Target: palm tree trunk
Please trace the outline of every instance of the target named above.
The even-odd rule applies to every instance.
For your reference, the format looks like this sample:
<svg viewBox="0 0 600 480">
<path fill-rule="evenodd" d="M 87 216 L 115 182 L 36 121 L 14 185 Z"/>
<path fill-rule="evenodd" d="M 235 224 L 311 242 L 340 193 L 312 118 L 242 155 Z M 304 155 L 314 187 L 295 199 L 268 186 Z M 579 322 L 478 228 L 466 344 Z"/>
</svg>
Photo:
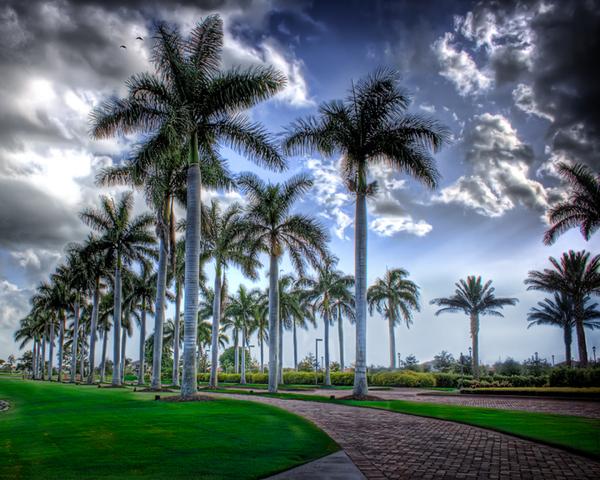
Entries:
<svg viewBox="0 0 600 480">
<path fill-rule="evenodd" d="M 62 383 L 63 361 L 64 339 L 66 317 L 66 312 L 60 312 L 64 314 L 60 320 L 59 340 L 58 365 L 58 381 Z"/>
<path fill-rule="evenodd" d="M 470 315 L 471 328 L 472 344 L 472 371 L 474 379 L 479 379 L 479 360 L 478 343 L 479 321 L 479 317 L 475 312 Z"/>
<path fill-rule="evenodd" d="M 159 257 L 157 279 L 157 289 L 155 311 L 153 354 L 151 389 L 161 389 L 161 374 L 163 341 L 163 332 L 165 309 L 166 287 L 168 252 L 168 239 L 165 233 L 161 230 L 160 236 Z"/>
<path fill-rule="evenodd" d="M 341 310 L 338 306 L 338 334 L 339 344 L 340 366 L 340 371 L 343 372 L 344 370 L 344 340 L 343 323 L 343 319 L 341 314 Z"/>
<path fill-rule="evenodd" d="M 234 373 L 237 374 L 239 373 L 239 345 L 238 338 L 239 332 L 237 328 L 235 328 L 234 333 Z"/>
<path fill-rule="evenodd" d="M 326 311 L 323 316 L 324 324 L 324 352 L 325 372 L 324 385 L 329 386 L 331 385 L 330 371 L 329 350 L 329 315 Z"/>
<path fill-rule="evenodd" d="M 362 193 L 357 193 L 355 219 L 355 294 L 356 316 L 356 350 L 355 371 L 353 395 L 359 397 L 367 395 L 368 391 L 366 363 L 366 322 L 367 306 L 366 302 L 367 284 L 367 223 L 366 196 Z"/>
<path fill-rule="evenodd" d="M 47 332 L 47 328 L 46 326 L 42 339 L 42 355 L 41 360 L 42 358 L 41 367 L 41 380 L 45 380 L 46 362 L 46 341 L 47 337 L 46 332 Z"/>
<path fill-rule="evenodd" d="M 292 328 L 293 330 L 293 344 L 294 364 L 294 370 L 298 372 L 298 366 L 297 345 L 297 329 L 296 322 L 294 319 Z"/>
<path fill-rule="evenodd" d="M 93 297 L 93 301 L 91 321 L 90 332 L 89 367 L 89 373 L 87 381 L 88 384 L 92 384 L 94 381 L 95 355 L 95 349 L 97 334 L 97 329 L 100 289 L 100 280 L 98 276 L 96 279 Z"/>
<path fill-rule="evenodd" d="M 567 367 L 571 368 L 572 364 L 571 358 L 572 354 L 571 355 L 572 332 L 572 324 L 565 324 L 563 328 L 564 332 L 565 358 Z"/>
<path fill-rule="evenodd" d="M 260 373 L 264 373 L 264 341 L 262 337 L 261 336 L 260 343 L 260 357 L 261 359 L 260 364 L 261 362 L 260 369 Z"/>
<path fill-rule="evenodd" d="M 389 337 L 390 351 L 390 369 L 396 369 L 396 348 L 395 341 L 394 320 L 391 314 L 388 320 Z"/>
<path fill-rule="evenodd" d="M 241 371 L 240 384 L 246 384 L 246 359 L 245 355 L 246 351 L 246 342 L 245 327 L 242 327 L 241 350 Z"/>
<path fill-rule="evenodd" d="M 121 383 L 125 382 L 124 381 L 125 362 L 126 358 L 126 347 L 127 331 L 124 327 L 122 331 L 121 346 L 121 356 L 120 371 L 120 375 Z"/>
<path fill-rule="evenodd" d="M 32 379 L 36 379 L 37 373 L 37 362 L 38 360 L 37 355 L 38 345 L 38 341 L 36 337 L 33 338 L 32 355 L 32 369 L 31 367 L 32 375 Z"/>
<path fill-rule="evenodd" d="M 85 373 L 85 351 L 84 346 L 82 343 L 82 347 L 80 350 L 80 381 L 82 381 L 84 377 Z"/>
<path fill-rule="evenodd" d="M 588 366 L 588 358 L 585 334 L 584 325 L 584 303 L 583 299 L 574 299 L 575 305 L 575 325 L 579 357 L 579 366 L 584 368 Z"/>
<path fill-rule="evenodd" d="M 71 371 L 70 380 L 73 384 L 76 380 L 77 361 L 78 343 L 79 327 L 80 313 L 80 308 L 78 294 L 74 306 L 74 316 L 73 333 L 72 346 L 71 367 Z"/>
<path fill-rule="evenodd" d="M 215 271 L 214 290 L 212 327 L 211 330 L 211 365 L 209 385 L 212 389 L 218 387 L 218 340 L 220 327 L 221 305 L 221 288 L 222 284 L 221 275 L 221 265 L 220 260 L 216 259 Z"/>
<path fill-rule="evenodd" d="M 49 353 L 48 374 L 48 381 L 52 381 L 53 360 L 54 338 L 54 325 L 50 324 L 49 345 Z"/>
<path fill-rule="evenodd" d="M 138 383 L 138 385 L 144 385 L 145 361 L 145 351 L 146 329 L 146 304 L 144 299 L 142 305 L 140 328 L 139 358 Z"/>
<path fill-rule="evenodd" d="M 174 354 L 173 367 L 172 384 L 179 387 L 179 359 L 180 329 L 180 315 L 181 293 L 181 287 L 180 282 L 176 279 L 176 285 L 175 314 L 174 337 Z"/>
<path fill-rule="evenodd" d="M 106 363 L 107 352 L 108 336 L 108 330 L 106 329 L 104 330 L 103 339 L 102 356 L 101 360 L 100 375 L 100 383 L 103 383 L 105 381 Z"/>
<path fill-rule="evenodd" d="M 185 397 L 195 394 L 197 390 L 197 368 L 196 363 L 198 300 L 199 280 L 199 268 L 201 221 L 200 209 L 201 201 L 201 179 L 198 156 L 198 143 L 197 134 L 193 133 L 191 142 L 190 161 L 187 176 L 187 199 L 185 256 L 184 313 L 184 339 L 183 372 L 181 395 Z"/>
<path fill-rule="evenodd" d="M 278 380 L 278 374 L 277 370 L 278 364 L 278 342 L 279 320 L 279 288 L 278 276 L 279 272 L 278 267 L 279 259 L 275 254 L 270 254 L 269 297 L 269 353 L 268 376 L 269 374 L 268 388 L 269 392 L 273 393 L 277 392 Z"/>
<path fill-rule="evenodd" d="M 280 316 L 279 318 L 278 341 L 278 366 L 277 370 L 278 376 L 278 384 L 284 384 L 283 377 L 283 320 Z"/>
<path fill-rule="evenodd" d="M 121 297 L 122 293 L 120 255 L 118 255 L 115 269 L 114 288 L 113 326 L 114 327 L 113 350 L 113 361 L 112 384 L 114 386 L 118 386 L 121 384 L 120 379 L 120 340 L 122 315 L 121 314 Z"/>
</svg>

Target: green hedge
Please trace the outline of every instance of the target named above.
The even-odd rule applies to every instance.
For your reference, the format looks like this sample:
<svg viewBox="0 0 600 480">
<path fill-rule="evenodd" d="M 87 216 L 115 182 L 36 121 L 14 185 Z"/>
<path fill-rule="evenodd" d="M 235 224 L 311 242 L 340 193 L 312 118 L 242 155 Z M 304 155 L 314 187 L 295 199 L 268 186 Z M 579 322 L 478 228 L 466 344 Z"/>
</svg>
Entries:
<svg viewBox="0 0 600 480">
<path fill-rule="evenodd" d="M 383 372 L 372 375 L 370 384 L 377 386 L 415 387 L 431 387 L 435 386 L 435 377 L 429 373 L 420 373 L 406 370 L 408 371 L 392 372 Z"/>
<path fill-rule="evenodd" d="M 559 368 L 553 369 L 549 376 L 549 385 L 552 387 L 600 387 L 600 367 L 582 368 L 573 368 L 561 367 Z"/>
</svg>

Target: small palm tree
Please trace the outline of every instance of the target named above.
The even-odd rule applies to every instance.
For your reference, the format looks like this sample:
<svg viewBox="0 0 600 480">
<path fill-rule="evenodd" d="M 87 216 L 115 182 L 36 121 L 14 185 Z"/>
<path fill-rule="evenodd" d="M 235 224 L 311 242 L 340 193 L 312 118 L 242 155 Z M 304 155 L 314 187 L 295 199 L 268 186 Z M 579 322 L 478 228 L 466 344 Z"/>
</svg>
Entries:
<svg viewBox="0 0 600 480">
<path fill-rule="evenodd" d="M 335 315 L 335 310 L 334 299 L 339 296 L 344 294 L 354 283 L 352 277 L 344 275 L 341 271 L 335 270 L 337 259 L 333 257 L 329 257 L 316 269 L 317 273 L 316 277 L 304 279 L 302 283 L 306 290 L 304 293 L 305 297 L 312 302 L 314 312 L 320 314 L 324 323 L 324 344 L 325 370 L 324 385 L 331 385 L 330 373 L 329 332 L 330 325 Z"/>
<path fill-rule="evenodd" d="M 356 197 L 355 233 L 356 356 L 354 394 L 357 398 L 368 394 L 366 368 L 367 262 L 367 218 L 366 199 L 376 192 L 377 184 L 368 182 L 369 166 L 386 165 L 398 172 L 407 173 L 429 187 L 435 188 L 439 175 L 431 153 L 440 149 L 448 136 L 447 130 L 434 120 L 405 113 L 411 100 L 398 86 L 399 75 L 394 71 L 381 70 L 352 86 L 345 99 L 321 104 L 319 108 L 319 116 L 296 121 L 288 130 L 284 145 L 286 152 L 303 154 L 315 150 L 328 157 L 342 153 L 341 174 L 348 188 Z"/>
<path fill-rule="evenodd" d="M 594 172 L 589 168 L 582 164 L 569 165 L 561 162 L 558 166 L 558 171 L 571 188 L 568 199 L 558 203 L 549 210 L 548 217 L 551 226 L 544 235 L 544 243 L 548 245 L 554 243 L 558 236 L 573 227 L 579 227 L 584 238 L 588 241 L 591 236 L 600 226 L 600 174 Z"/>
<path fill-rule="evenodd" d="M 344 329 L 343 324 L 344 318 L 347 318 L 351 324 L 355 324 L 355 307 L 354 284 L 354 277 L 350 276 L 345 276 L 349 280 L 348 283 L 347 288 L 337 290 L 332 300 L 333 312 L 332 320 L 337 322 L 338 326 L 339 356 L 340 354 L 340 371 L 344 371 L 345 366 L 344 357 Z"/>
<path fill-rule="evenodd" d="M 566 364 L 569 368 L 572 365 L 571 356 L 572 330 L 575 325 L 574 318 L 574 307 L 573 303 L 569 297 L 563 294 L 555 293 L 553 299 L 546 298 L 543 302 L 538 302 L 537 307 L 532 307 L 528 315 L 529 329 L 533 326 L 548 325 L 557 326 L 563 329 L 563 339 L 565 347 L 565 354 Z M 584 327 L 592 330 L 600 327 L 600 311 L 597 303 L 589 304 L 586 299 L 584 313 Z"/>
<path fill-rule="evenodd" d="M 408 329 L 413 322 L 412 311 L 420 311 L 419 296 L 419 287 L 413 282 L 407 279 L 409 274 L 406 270 L 400 268 L 396 269 L 388 270 L 382 279 L 377 279 L 374 284 L 368 289 L 367 298 L 369 306 L 369 312 L 371 316 L 374 309 L 385 318 L 388 322 L 390 349 L 390 369 L 396 369 L 396 362 L 395 327 L 403 320 Z"/>
<path fill-rule="evenodd" d="M 319 259 L 327 256 L 326 244 L 327 235 L 323 227 L 311 217 L 301 214 L 290 214 L 294 202 L 307 192 L 312 185 L 312 181 L 303 176 L 295 176 L 282 184 L 265 183 L 255 175 L 250 173 L 239 176 L 238 184 L 245 193 L 248 199 L 245 227 L 245 238 L 250 252 L 266 252 L 269 257 L 269 392 L 277 392 L 279 354 L 278 350 L 279 312 L 279 262 L 287 250 L 294 267 L 299 273 L 303 274 L 306 261 L 317 267 Z"/>
<path fill-rule="evenodd" d="M 190 155 L 186 156 L 187 180 L 186 239 L 184 305 L 185 331 L 182 396 L 189 396 L 197 392 L 196 363 L 196 341 L 201 227 L 200 196 L 201 183 L 200 158 L 217 158 L 218 142 L 222 140 L 265 166 L 281 169 L 285 164 L 262 126 L 250 122 L 239 112 L 269 98 L 282 88 L 285 82 L 284 76 L 272 69 L 256 67 L 245 71 L 238 69 L 223 72 L 220 68 L 223 42 L 223 23 L 217 14 L 206 18 L 195 27 L 187 39 L 182 38 L 179 32 L 162 24 L 157 27 L 152 58 L 157 74 L 137 74 L 128 80 L 129 96 L 123 99 L 112 99 L 94 110 L 92 135 L 97 138 L 112 136 L 116 133 L 142 132 L 150 135 L 139 156 L 149 162 L 166 154 L 174 148 L 187 148 Z"/>
<path fill-rule="evenodd" d="M 232 297 L 226 309 L 225 315 L 233 319 L 232 323 L 235 327 L 237 332 L 241 333 L 241 373 L 240 384 L 246 384 L 246 356 L 245 354 L 248 343 L 248 332 L 253 316 L 253 310 L 256 302 L 255 298 L 259 292 L 255 291 L 248 291 L 245 286 L 240 284 L 236 295 Z M 215 327 L 213 322 L 213 330 Z M 237 347 L 236 349 L 236 357 L 237 355 Z"/>
<path fill-rule="evenodd" d="M 499 298 L 494 295 L 495 290 L 491 285 L 492 281 L 487 281 L 484 285 L 480 276 L 468 276 L 466 281 L 461 279 L 456 285 L 455 294 L 449 297 L 445 297 L 433 299 L 430 303 L 442 307 L 436 313 L 436 315 L 448 312 L 462 312 L 470 317 L 470 326 L 472 341 L 472 368 L 474 377 L 479 379 L 479 354 L 478 349 L 479 327 L 479 317 L 486 315 L 499 317 L 503 317 L 502 313 L 497 311 L 505 306 L 514 305 L 519 301 L 515 298 Z"/>
<path fill-rule="evenodd" d="M 260 291 L 254 298 L 254 304 L 252 310 L 252 319 L 249 330 L 249 335 L 256 333 L 258 342 L 260 347 L 260 367 L 259 369 L 260 373 L 264 373 L 264 343 L 268 341 L 268 292 Z"/>
<path fill-rule="evenodd" d="M 131 211 L 133 207 L 133 195 L 129 192 L 122 195 L 117 203 L 109 196 L 101 196 L 101 209 L 86 209 L 80 213 L 80 218 L 89 226 L 100 234 L 90 246 L 92 251 L 103 252 L 109 257 L 114 259 L 114 277 L 113 281 L 114 303 L 113 315 L 114 321 L 113 361 L 113 378 L 112 383 L 117 386 L 121 384 L 119 375 L 120 361 L 120 355 L 122 300 L 122 267 L 134 261 L 143 261 L 148 257 L 156 256 L 153 247 L 155 240 L 149 231 L 154 219 L 151 214 L 143 214 L 131 219 Z"/>
<path fill-rule="evenodd" d="M 297 362 L 297 344 L 296 325 L 298 324 L 303 327 L 306 321 L 306 312 L 302 310 L 303 303 L 303 299 L 302 295 L 303 291 L 297 279 L 292 274 L 286 274 L 279 278 L 278 284 L 279 306 L 278 354 L 278 384 L 284 384 L 283 371 L 283 338 L 284 330 L 293 330 L 293 343 L 295 366 Z M 309 314 L 308 317 L 314 326 L 314 316 Z"/>
<path fill-rule="evenodd" d="M 590 253 L 585 251 L 576 252 L 571 250 L 567 253 L 563 253 L 559 261 L 550 256 L 549 260 L 553 268 L 540 271 L 530 271 L 525 282 L 529 290 L 538 290 L 553 293 L 557 292 L 568 296 L 573 303 L 575 326 L 577 338 L 580 366 L 587 367 L 588 359 L 584 325 L 585 298 L 592 295 L 600 295 L 600 255 L 590 258 Z"/>
</svg>

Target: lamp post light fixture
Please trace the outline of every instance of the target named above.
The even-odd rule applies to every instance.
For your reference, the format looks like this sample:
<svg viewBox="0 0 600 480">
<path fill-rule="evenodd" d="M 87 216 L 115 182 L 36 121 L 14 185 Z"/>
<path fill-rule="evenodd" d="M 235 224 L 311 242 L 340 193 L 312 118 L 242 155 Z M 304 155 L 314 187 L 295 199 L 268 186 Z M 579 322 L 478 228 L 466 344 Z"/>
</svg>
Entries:
<svg viewBox="0 0 600 480">
<path fill-rule="evenodd" d="M 315 385 L 319 384 L 318 383 L 318 369 L 319 365 L 318 358 L 319 358 L 318 353 L 318 342 L 322 342 L 324 340 L 320 338 L 316 338 L 315 341 Z"/>
</svg>

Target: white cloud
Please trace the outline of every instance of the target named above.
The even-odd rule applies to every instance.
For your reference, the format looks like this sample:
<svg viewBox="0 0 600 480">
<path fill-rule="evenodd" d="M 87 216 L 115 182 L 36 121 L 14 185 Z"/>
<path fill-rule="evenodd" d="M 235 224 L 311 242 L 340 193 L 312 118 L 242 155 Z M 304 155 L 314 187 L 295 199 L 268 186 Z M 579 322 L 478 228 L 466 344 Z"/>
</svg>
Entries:
<svg viewBox="0 0 600 480">
<path fill-rule="evenodd" d="M 476 95 L 483 93 L 488 90 L 493 84 L 493 79 L 485 72 L 479 69 L 472 57 L 465 51 L 460 49 L 452 43 L 454 39 L 454 35 L 447 31 L 442 38 L 441 36 L 432 46 L 440 65 L 440 74 L 452 82 L 461 96 Z"/>
<path fill-rule="evenodd" d="M 370 222 L 370 228 L 378 234 L 382 236 L 389 237 L 401 232 L 413 234 L 420 237 L 424 236 L 432 230 L 432 226 L 423 220 L 416 222 L 409 216 L 404 217 L 383 217 L 377 218 Z"/>
<path fill-rule="evenodd" d="M 552 122 L 555 119 L 550 115 L 542 111 L 541 111 L 535 100 L 533 91 L 531 86 L 521 83 L 512 90 L 512 96 L 516 107 L 528 114 L 537 116 L 548 120 Z"/>
<path fill-rule="evenodd" d="M 475 117 L 473 128 L 466 138 L 467 151 L 466 160 L 471 169 L 467 174 L 459 177 L 455 183 L 443 189 L 438 196 L 434 197 L 434 201 L 445 203 L 459 203 L 476 210 L 480 214 L 492 217 L 500 216 L 518 204 L 538 210 L 544 210 L 548 205 L 551 192 L 539 182 L 529 178 L 530 167 L 534 159 L 533 152 L 530 147 L 522 142 L 517 132 L 506 118 L 499 114 L 484 113 Z"/>
</svg>

